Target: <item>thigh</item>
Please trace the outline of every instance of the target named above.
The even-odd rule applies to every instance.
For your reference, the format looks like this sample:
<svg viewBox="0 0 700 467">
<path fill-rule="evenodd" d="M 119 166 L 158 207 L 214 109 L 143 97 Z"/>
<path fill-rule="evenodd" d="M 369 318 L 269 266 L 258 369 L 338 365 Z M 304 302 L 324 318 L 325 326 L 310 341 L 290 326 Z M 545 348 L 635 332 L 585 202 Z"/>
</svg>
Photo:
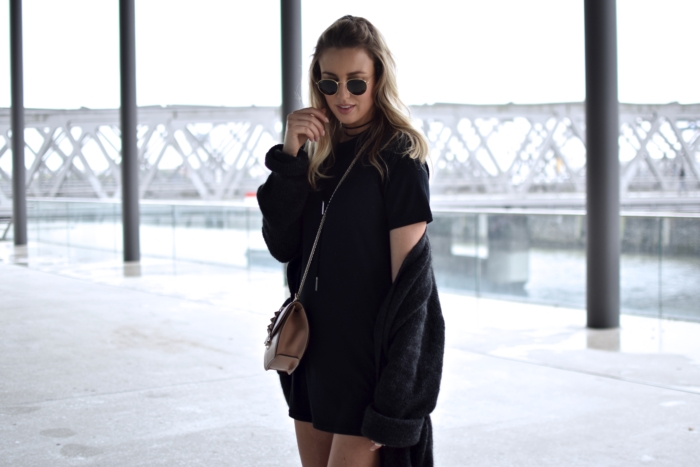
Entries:
<svg viewBox="0 0 700 467">
<path fill-rule="evenodd" d="M 365 437 L 334 434 L 329 458 L 327 467 L 380 467 L 379 451 L 369 451 L 373 445 L 372 441 Z"/>
<path fill-rule="evenodd" d="M 321 431 L 315 429 L 311 423 L 294 420 L 298 448 L 303 467 L 327 467 L 334 434 Z"/>
</svg>

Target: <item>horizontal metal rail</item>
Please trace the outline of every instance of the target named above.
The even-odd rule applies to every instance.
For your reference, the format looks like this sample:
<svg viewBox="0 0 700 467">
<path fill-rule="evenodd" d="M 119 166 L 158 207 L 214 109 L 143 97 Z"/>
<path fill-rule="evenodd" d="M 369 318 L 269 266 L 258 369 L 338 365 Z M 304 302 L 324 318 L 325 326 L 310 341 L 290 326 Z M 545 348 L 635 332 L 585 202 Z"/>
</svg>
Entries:
<svg viewBox="0 0 700 467">
<path fill-rule="evenodd" d="M 439 214 L 497 214 L 530 215 L 586 216 L 586 209 L 556 208 L 522 208 L 518 207 L 510 208 L 486 207 L 439 207 L 431 206 L 432 212 Z M 165 206 L 220 209 L 248 209 L 259 210 L 257 203 L 237 201 L 212 201 L 190 200 L 141 200 L 140 205 L 145 206 Z M 700 212 L 624 210 L 619 214 L 623 217 L 671 218 L 680 219 L 700 219 Z M 30 203 L 70 204 L 75 205 L 113 205 L 120 206 L 120 200 L 98 200 L 91 198 L 31 198 Z"/>
</svg>

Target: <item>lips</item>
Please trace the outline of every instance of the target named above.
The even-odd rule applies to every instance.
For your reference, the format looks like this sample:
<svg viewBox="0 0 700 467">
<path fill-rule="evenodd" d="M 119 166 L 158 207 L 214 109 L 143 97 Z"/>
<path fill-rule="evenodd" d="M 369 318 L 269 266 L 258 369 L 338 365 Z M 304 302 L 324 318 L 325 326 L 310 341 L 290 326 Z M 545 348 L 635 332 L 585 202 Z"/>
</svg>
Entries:
<svg viewBox="0 0 700 467">
<path fill-rule="evenodd" d="M 341 114 L 349 114 L 353 110 L 355 106 L 353 105 L 340 105 L 336 106 L 338 110 Z"/>
</svg>

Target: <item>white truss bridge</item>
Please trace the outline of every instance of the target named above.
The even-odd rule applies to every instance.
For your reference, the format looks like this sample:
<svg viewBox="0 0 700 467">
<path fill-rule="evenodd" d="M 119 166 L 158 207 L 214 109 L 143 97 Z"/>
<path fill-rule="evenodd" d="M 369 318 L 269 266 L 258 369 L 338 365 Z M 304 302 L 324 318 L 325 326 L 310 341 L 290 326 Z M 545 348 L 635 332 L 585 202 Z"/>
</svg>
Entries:
<svg viewBox="0 0 700 467">
<path fill-rule="evenodd" d="M 428 138 L 431 148 L 431 190 L 439 198 L 501 199 L 580 198 L 585 192 L 586 155 L 584 105 L 580 103 L 560 104 L 478 106 L 474 105 L 442 104 L 411 107 L 412 117 Z M 276 107 L 225 108 L 221 107 L 170 106 L 139 108 L 138 140 L 140 163 L 140 196 L 145 199 L 236 200 L 255 190 L 269 173 L 264 166 L 264 155 L 270 147 L 281 139 L 280 110 Z M 26 109 L 26 134 L 27 196 L 38 197 L 70 197 L 108 199 L 120 197 L 120 138 L 118 110 L 79 109 L 71 110 Z M 623 103 L 620 107 L 620 157 L 622 197 L 647 196 L 700 196 L 700 104 L 634 105 Z M 11 134 L 9 109 L 0 109 L 0 204 L 6 203 L 11 196 Z"/>
</svg>

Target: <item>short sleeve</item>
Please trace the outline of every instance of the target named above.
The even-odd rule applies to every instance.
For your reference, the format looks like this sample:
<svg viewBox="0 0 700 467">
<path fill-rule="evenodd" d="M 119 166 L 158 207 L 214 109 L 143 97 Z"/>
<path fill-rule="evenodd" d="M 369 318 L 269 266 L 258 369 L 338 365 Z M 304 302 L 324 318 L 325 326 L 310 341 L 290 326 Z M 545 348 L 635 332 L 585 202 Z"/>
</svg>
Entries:
<svg viewBox="0 0 700 467">
<path fill-rule="evenodd" d="M 432 215 L 430 207 L 428 169 L 426 164 L 406 156 L 394 155 L 388 166 L 388 171 L 386 175 L 384 200 L 386 209 L 388 226 L 389 230 L 425 221 L 429 224 L 432 220 Z"/>
</svg>

